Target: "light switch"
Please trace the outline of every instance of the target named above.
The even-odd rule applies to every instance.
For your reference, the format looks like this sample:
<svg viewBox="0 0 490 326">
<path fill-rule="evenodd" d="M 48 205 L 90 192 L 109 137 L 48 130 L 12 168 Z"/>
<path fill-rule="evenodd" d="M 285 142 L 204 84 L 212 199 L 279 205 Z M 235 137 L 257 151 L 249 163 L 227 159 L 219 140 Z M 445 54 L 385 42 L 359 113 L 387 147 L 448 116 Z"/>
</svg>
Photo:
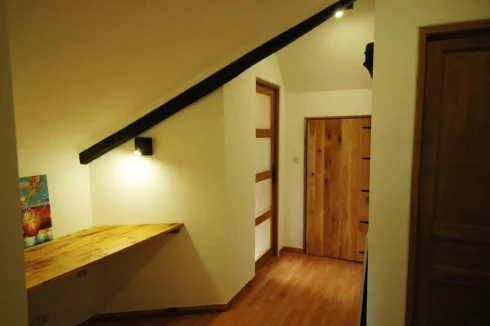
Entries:
<svg viewBox="0 0 490 326">
<path fill-rule="evenodd" d="M 293 163 L 298 164 L 300 162 L 300 158 L 298 156 L 294 156 L 293 159 Z"/>
</svg>

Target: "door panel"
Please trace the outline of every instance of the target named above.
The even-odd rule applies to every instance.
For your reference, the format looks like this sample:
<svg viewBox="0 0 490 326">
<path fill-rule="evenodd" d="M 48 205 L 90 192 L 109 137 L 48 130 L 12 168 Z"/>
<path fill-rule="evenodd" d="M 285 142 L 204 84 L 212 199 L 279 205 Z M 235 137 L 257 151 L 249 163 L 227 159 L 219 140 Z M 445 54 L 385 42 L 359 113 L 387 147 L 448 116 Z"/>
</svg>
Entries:
<svg viewBox="0 0 490 326">
<path fill-rule="evenodd" d="M 271 155 L 272 150 L 271 137 L 266 138 L 256 138 L 255 142 L 256 148 L 256 154 L 255 159 L 256 157 L 255 173 L 259 173 L 272 170 L 272 159 Z"/>
<path fill-rule="evenodd" d="M 307 190 L 306 233 L 306 254 L 324 256 L 324 217 L 324 175 L 325 161 L 324 157 L 325 125 L 325 121 L 321 120 L 310 120 L 307 125 Z"/>
<path fill-rule="evenodd" d="M 417 199 L 413 214 L 417 220 L 415 249 L 414 278 L 415 283 L 413 325 L 490 325 L 490 312 L 487 307 L 490 300 L 490 208 L 487 201 L 490 196 L 490 129 L 488 125 L 490 118 L 490 26 L 485 30 L 432 36 L 427 39 L 425 63 L 425 88 L 421 119 L 418 123 L 421 131 L 418 146 L 419 160 L 414 163 L 418 187 L 414 189 Z"/>
<path fill-rule="evenodd" d="M 306 248 L 307 254 L 326 256 L 350 260 L 362 261 L 363 242 L 366 232 L 360 230 L 360 221 L 368 222 L 368 202 L 366 198 L 368 194 L 360 190 L 369 191 L 369 153 L 370 131 L 363 126 L 370 126 L 370 118 L 353 118 L 351 119 L 334 119 L 308 120 L 306 134 L 306 155 L 307 159 L 306 174 Z"/>
<path fill-rule="evenodd" d="M 256 218 L 272 209 L 272 187 L 271 178 L 264 180 L 255 184 L 255 216 Z"/>
<path fill-rule="evenodd" d="M 255 170 L 256 174 L 255 195 L 255 251 L 256 271 L 265 264 L 270 257 L 277 254 L 277 218 L 275 210 L 276 196 L 275 174 L 276 168 L 276 131 L 277 89 L 268 85 L 258 83 L 256 89 L 256 95 L 253 109 L 256 129 L 255 152 Z"/>
<path fill-rule="evenodd" d="M 268 252 L 271 248 L 271 222 L 270 218 L 255 227 L 255 259 L 256 261 L 262 256 Z"/>
<path fill-rule="evenodd" d="M 360 170 L 359 177 L 360 177 L 359 182 L 359 186 L 361 190 L 369 190 L 370 178 L 370 160 L 362 159 L 359 162 L 359 172 Z"/>
<path fill-rule="evenodd" d="M 358 209 L 358 216 L 360 221 L 369 221 L 369 193 L 363 192 L 359 192 Z"/>
<path fill-rule="evenodd" d="M 366 223 L 360 222 L 359 225 L 358 240 L 357 246 L 359 255 L 360 254 L 364 254 L 366 245 L 366 238 L 368 230 L 368 224 Z"/>
<path fill-rule="evenodd" d="M 256 129 L 271 129 L 271 120 L 272 114 L 271 109 L 273 104 L 272 101 L 272 94 L 267 91 L 260 93 L 261 92 L 256 92 L 255 104 L 254 108 L 255 114 L 255 123 Z"/>
<path fill-rule="evenodd" d="M 430 297 L 430 309 L 431 313 L 429 325 L 459 326 L 470 325 L 490 325 L 490 314 L 483 312 L 488 309 L 488 299 L 490 295 L 490 288 L 482 292 L 480 288 L 461 284 L 454 284 L 436 281 L 431 283 L 430 293 L 434 294 Z"/>
</svg>

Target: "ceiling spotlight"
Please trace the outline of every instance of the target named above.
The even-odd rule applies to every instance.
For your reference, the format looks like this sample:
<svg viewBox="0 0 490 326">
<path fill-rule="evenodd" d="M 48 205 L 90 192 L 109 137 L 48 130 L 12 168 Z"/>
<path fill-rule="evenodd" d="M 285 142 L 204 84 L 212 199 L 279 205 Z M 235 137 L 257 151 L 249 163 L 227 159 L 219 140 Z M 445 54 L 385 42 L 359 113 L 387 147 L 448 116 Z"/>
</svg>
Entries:
<svg viewBox="0 0 490 326">
<path fill-rule="evenodd" d="M 344 15 L 343 11 L 338 11 L 335 13 L 335 17 L 339 18 L 343 16 Z"/>
</svg>

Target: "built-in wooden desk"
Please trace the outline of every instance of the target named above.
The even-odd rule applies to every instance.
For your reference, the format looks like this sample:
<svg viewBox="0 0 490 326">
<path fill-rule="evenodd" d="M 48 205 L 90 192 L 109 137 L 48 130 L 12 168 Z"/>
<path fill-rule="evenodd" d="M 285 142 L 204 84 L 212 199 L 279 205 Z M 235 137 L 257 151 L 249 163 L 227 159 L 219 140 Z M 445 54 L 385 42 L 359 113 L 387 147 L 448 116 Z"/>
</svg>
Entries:
<svg viewBox="0 0 490 326">
<path fill-rule="evenodd" d="M 111 255 L 160 235 L 177 232 L 184 226 L 180 223 L 167 224 L 95 226 L 54 240 L 25 250 L 26 289 L 29 290 L 70 273 L 80 270 Z"/>
</svg>

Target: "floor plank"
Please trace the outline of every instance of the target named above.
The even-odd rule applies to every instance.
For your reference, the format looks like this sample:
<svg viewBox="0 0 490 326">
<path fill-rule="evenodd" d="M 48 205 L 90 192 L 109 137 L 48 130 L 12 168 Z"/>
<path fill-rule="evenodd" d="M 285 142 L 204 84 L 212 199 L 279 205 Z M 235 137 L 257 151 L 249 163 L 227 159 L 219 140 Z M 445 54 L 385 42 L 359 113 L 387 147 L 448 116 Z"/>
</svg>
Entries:
<svg viewBox="0 0 490 326">
<path fill-rule="evenodd" d="M 357 321 L 359 307 L 360 289 L 362 273 L 362 264 L 328 258 L 285 252 L 269 265 L 260 270 L 256 279 L 251 286 L 238 300 L 231 310 L 222 313 L 200 314 L 184 316 L 153 318 L 138 320 L 111 322 L 92 322 L 83 324 L 87 326 L 128 326 L 132 325 L 151 326 L 171 325 L 175 326 L 200 325 L 206 326 L 237 325 L 292 325 L 296 326 L 305 325 L 354 326 Z"/>
</svg>

